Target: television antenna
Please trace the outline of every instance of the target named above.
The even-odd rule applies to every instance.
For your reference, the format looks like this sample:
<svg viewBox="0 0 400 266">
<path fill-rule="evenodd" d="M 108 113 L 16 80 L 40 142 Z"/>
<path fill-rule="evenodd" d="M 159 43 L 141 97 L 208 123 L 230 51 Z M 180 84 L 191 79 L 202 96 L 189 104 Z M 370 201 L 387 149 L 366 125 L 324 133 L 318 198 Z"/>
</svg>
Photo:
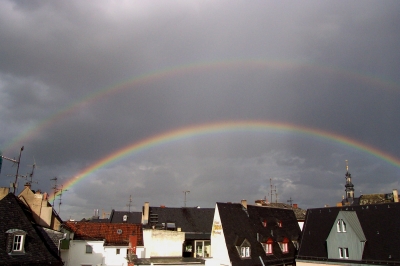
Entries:
<svg viewBox="0 0 400 266">
<path fill-rule="evenodd" d="M 61 188 L 57 191 L 60 191 L 59 195 L 58 193 L 59 199 L 59 208 L 58 215 L 60 215 L 60 209 L 62 202 L 62 196 L 63 192 L 68 191 L 68 189 L 63 190 L 63 185 L 61 185 Z"/>
<path fill-rule="evenodd" d="M 39 184 L 38 183 L 37 181 L 33 181 L 34 171 L 36 168 L 36 163 L 34 158 L 33 157 L 34 162 L 33 165 L 29 165 L 27 166 L 32 166 L 32 170 L 31 173 L 26 175 L 27 176 L 22 176 L 22 177 L 27 179 L 27 184 L 31 185 L 33 183 Z"/>
<path fill-rule="evenodd" d="M 186 207 L 186 195 L 191 192 L 189 191 L 183 191 L 184 195 L 184 207 Z"/>
<path fill-rule="evenodd" d="M 19 174 L 19 170 L 21 158 L 22 152 L 24 150 L 24 146 L 22 146 L 20 150 L 19 158 L 18 160 L 9 158 L 2 155 L 0 155 L 2 159 L 4 159 L 13 162 L 15 164 L 17 164 L 17 168 L 15 178 L 14 184 L 13 182 L 10 187 L 14 188 L 13 189 L 13 194 L 15 194 L 17 186 L 18 178 L 20 176 Z M 0 165 L 0 171 L 1 169 L 1 163 Z"/>
<path fill-rule="evenodd" d="M 128 204 L 125 205 L 129 207 L 129 212 L 130 214 L 130 209 L 132 204 L 130 203 L 132 203 L 132 199 L 131 194 L 129 200 Z"/>
<path fill-rule="evenodd" d="M 59 190 L 57 185 L 57 181 L 58 179 L 59 178 L 55 177 L 49 180 L 54 181 L 54 186 L 50 188 L 54 189 L 53 190 L 53 195 L 54 193 L 52 205 L 54 209 L 54 202 L 56 195 L 56 194 Z"/>
</svg>

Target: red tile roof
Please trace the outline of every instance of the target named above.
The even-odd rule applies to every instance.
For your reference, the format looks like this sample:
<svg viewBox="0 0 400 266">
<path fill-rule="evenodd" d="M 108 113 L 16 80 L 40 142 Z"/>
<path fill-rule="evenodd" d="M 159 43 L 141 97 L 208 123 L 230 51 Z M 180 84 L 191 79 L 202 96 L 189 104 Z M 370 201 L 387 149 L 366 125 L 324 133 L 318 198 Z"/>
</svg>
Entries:
<svg viewBox="0 0 400 266">
<path fill-rule="evenodd" d="M 129 246 L 129 235 L 137 235 L 138 239 L 137 246 L 143 246 L 143 241 L 142 224 L 115 223 L 95 223 L 79 221 L 79 222 L 72 221 L 68 221 L 63 224 L 64 227 L 70 231 L 74 232 L 74 240 L 105 240 L 105 245 L 112 246 Z"/>
</svg>

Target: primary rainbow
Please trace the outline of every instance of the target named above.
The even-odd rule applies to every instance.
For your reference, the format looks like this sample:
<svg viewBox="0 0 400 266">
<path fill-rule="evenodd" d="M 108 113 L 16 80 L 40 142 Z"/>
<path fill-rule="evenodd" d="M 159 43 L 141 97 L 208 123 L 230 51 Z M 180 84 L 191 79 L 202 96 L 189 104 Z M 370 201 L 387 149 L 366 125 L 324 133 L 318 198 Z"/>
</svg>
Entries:
<svg viewBox="0 0 400 266">
<path fill-rule="evenodd" d="M 378 149 L 353 139 L 334 133 L 312 128 L 286 123 L 258 120 L 251 121 L 226 121 L 211 123 L 190 126 L 180 128 L 147 138 L 133 143 L 121 149 L 115 151 L 102 158 L 86 168 L 69 180 L 62 187 L 69 188 L 92 173 L 99 169 L 115 162 L 129 155 L 138 153 L 166 143 L 182 140 L 198 136 L 218 133 L 235 132 L 253 132 L 257 131 L 266 132 L 291 132 L 305 135 L 342 144 L 361 151 L 368 153 L 389 163 L 400 168 L 400 160 L 393 156 Z M 50 201 L 57 196 L 57 195 L 50 196 Z"/>
<path fill-rule="evenodd" d="M 240 68 L 255 68 L 292 69 L 296 68 L 320 72 L 324 74 L 331 73 L 335 73 L 356 81 L 372 85 L 378 88 L 387 89 L 390 91 L 399 91 L 399 85 L 391 81 L 377 77 L 360 73 L 350 70 L 336 68 L 304 62 L 277 60 L 252 59 L 248 60 L 244 59 L 232 59 L 234 60 L 198 62 L 166 68 L 132 78 L 125 81 L 89 94 L 85 97 L 71 104 L 60 110 L 51 116 L 26 129 L 23 133 L 13 138 L 3 149 L 4 154 L 13 153 L 16 148 L 21 145 L 26 145 L 26 142 L 32 139 L 54 124 L 77 112 L 87 105 L 98 101 L 108 96 L 118 92 L 133 88 L 138 89 L 141 85 L 159 80 L 192 73 L 196 73 L 204 71 L 210 71 Z"/>
</svg>

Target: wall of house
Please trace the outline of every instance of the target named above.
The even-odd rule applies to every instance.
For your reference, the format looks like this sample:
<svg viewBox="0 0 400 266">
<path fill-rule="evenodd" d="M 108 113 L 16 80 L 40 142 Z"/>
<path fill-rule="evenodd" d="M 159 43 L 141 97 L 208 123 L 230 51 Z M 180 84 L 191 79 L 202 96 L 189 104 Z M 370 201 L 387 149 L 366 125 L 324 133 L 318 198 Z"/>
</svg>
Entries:
<svg viewBox="0 0 400 266">
<path fill-rule="evenodd" d="M 64 266 L 90 265 L 96 266 L 95 265 L 104 264 L 104 260 L 103 258 L 105 254 L 103 245 L 105 241 L 95 241 L 75 240 L 71 240 L 70 243 L 69 249 L 61 252 L 61 257 L 64 263 Z M 93 250 L 92 254 L 86 254 L 86 245 L 92 245 Z"/>
<path fill-rule="evenodd" d="M 212 229 L 211 236 L 211 256 L 212 258 L 205 260 L 205 266 L 231 265 L 225 240 L 223 229 L 223 225 L 222 225 L 219 213 L 217 206 L 216 205 L 214 216 Z"/>
<path fill-rule="evenodd" d="M 308 261 L 296 260 L 296 266 L 328 266 L 333 265 L 331 266 L 344 265 L 340 263 L 326 262 L 323 263 L 319 262 L 315 261 L 317 262 Z"/>
<path fill-rule="evenodd" d="M 182 249 L 185 238 L 185 233 L 183 232 L 165 230 L 149 229 L 143 229 L 143 238 L 145 249 L 145 258 L 156 257 L 182 257 Z"/>
<path fill-rule="evenodd" d="M 9 194 L 10 190 L 8 187 L 0 187 L 0 200 L 4 198 L 5 196 Z"/>
<path fill-rule="evenodd" d="M 349 252 L 349 260 L 361 260 L 363 252 L 364 244 L 359 238 L 351 226 L 350 222 L 343 217 L 339 214 L 333 225 L 329 235 L 327 239 L 327 244 L 328 258 L 333 259 L 341 259 L 339 255 L 339 247 L 344 247 L 348 248 Z M 337 222 L 339 218 L 344 220 L 346 223 L 346 232 L 337 232 Z"/>
<path fill-rule="evenodd" d="M 127 256 L 127 247 L 119 247 L 113 246 L 115 247 L 110 246 L 106 246 L 105 248 L 104 246 L 104 253 L 105 257 L 104 262 L 107 266 L 119 265 L 120 266 L 125 266 L 129 265 L 126 263 L 128 262 L 126 258 Z M 117 249 L 119 249 L 120 250 L 120 254 L 117 254 Z"/>
</svg>

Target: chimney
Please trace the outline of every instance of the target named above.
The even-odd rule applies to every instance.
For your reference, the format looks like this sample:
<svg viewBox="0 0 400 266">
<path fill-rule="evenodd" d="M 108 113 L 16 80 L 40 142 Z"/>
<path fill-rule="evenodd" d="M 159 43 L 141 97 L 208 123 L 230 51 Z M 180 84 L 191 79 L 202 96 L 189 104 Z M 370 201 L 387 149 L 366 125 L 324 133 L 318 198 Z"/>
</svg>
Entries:
<svg viewBox="0 0 400 266">
<path fill-rule="evenodd" d="M 142 224 L 148 224 L 149 220 L 149 202 L 145 202 L 142 210 Z"/>
<path fill-rule="evenodd" d="M 398 195 L 398 193 L 397 189 L 393 189 L 393 196 L 394 202 L 399 202 Z"/>
<path fill-rule="evenodd" d="M 241 201 L 242 206 L 246 209 L 247 209 L 247 200 L 243 199 Z"/>
<path fill-rule="evenodd" d="M 31 183 L 27 182 L 28 183 L 25 183 L 24 187 L 27 188 L 31 189 L 29 188 L 31 188 Z"/>
<path fill-rule="evenodd" d="M 292 207 L 293 209 L 297 209 L 298 208 L 298 204 L 296 204 L 294 203 Z"/>
</svg>

